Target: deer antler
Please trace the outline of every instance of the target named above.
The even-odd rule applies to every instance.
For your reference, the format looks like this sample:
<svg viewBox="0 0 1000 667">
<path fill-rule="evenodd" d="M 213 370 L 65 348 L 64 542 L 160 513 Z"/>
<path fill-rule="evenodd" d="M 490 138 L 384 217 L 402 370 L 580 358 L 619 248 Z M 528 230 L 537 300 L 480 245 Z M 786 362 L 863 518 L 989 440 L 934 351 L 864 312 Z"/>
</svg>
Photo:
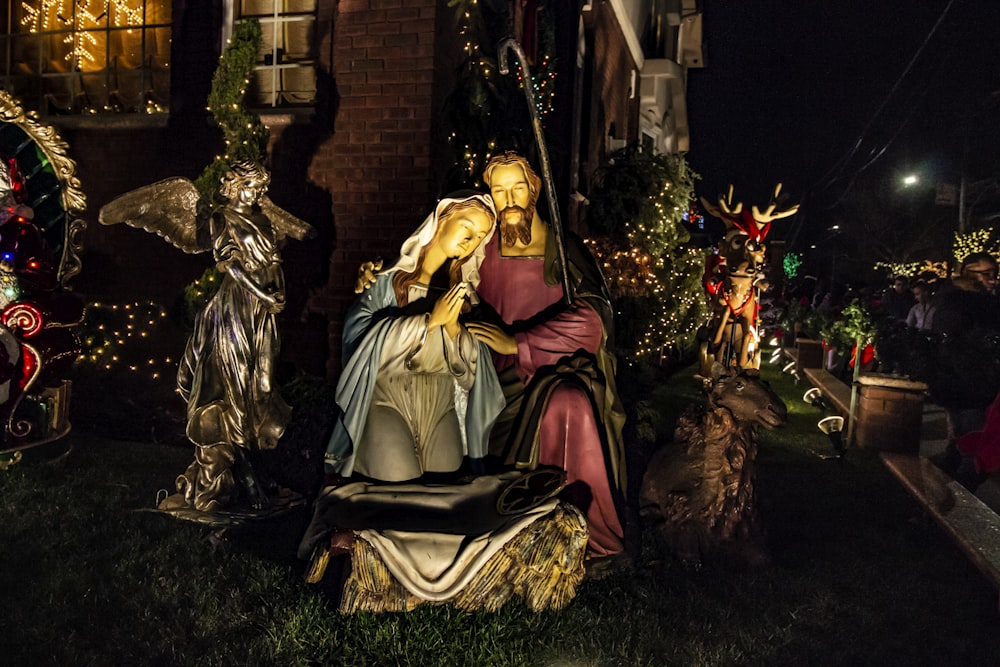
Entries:
<svg viewBox="0 0 1000 667">
<path fill-rule="evenodd" d="M 753 217 L 757 224 L 761 226 L 774 220 L 788 217 L 797 213 L 800 204 L 796 204 L 782 211 L 776 211 L 778 198 L 781 190 L 782 184 L 778 183 L 767 207 L 762 211 L 755 206 L 751 207 Z"/>
<path fill-rule="evenodd" d="M 724 198 L 721 194 L 718 199 L 718 207 L 703 197 L 699 197 L 703 206 L 709 214 L 722 220 L 727 224 L 727 228 L 731 225 L 731 221 L 739 217 L 743 209 L 743 202 L 737 202 L 733 205 L 733 185 L 730 184 L 727 196 Z"/>
<path fill-rule="evenodd" d="M 733 195 L 734 187 L 731 183 L 725 201 L 720 194 L 719 201 L 719 206 L 722 211 L 729 216 L 735 218 L 742 212 L 743 206 L 743 202 L 736 202 L 735 207 L 733 204 Z"/>
</svg>

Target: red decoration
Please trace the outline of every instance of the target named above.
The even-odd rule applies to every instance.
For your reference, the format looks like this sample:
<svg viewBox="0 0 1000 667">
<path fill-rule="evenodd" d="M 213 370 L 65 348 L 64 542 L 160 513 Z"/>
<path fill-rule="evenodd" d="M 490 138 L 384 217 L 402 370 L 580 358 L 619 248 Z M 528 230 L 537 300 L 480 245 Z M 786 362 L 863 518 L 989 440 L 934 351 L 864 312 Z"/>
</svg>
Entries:
<svg viewBox="0 0 1000 667">
<path fill-rule="evenodd" d="M 19 331 L 23 337 L 29 338 L 41 331 L 44 325 L 44 317 L 41 311 L 35 306 L 26 302 L 17 302 L 9 305 L 0 316 L 0 320 L 11 330 Z"/>
</svg>

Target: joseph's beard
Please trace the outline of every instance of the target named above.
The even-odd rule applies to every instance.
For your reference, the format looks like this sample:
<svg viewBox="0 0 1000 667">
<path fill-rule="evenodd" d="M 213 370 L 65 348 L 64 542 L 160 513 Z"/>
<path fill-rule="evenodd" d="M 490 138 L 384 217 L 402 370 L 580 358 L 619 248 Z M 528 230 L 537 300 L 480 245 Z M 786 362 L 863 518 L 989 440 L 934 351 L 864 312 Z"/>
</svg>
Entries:
<svg viewBox="0 0 1000 667">
<path fill-rule="evenodd" d="M 501 211 L 499 216 L 501 237 L 502 242 L 505 247 L 514 247 L 518 241 L 525 245 L 529 245 L 531 241 L 531 223 L 533 210 L 525 209 L 515 205 L 511 205 Z"/>
</svg>

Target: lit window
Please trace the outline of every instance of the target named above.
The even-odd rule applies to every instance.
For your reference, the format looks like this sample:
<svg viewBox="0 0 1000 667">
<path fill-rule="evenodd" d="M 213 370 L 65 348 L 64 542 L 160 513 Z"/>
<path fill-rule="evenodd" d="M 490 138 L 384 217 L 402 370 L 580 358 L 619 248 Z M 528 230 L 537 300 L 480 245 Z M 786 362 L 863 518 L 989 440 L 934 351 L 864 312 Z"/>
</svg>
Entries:
<svg viewBox="0 0 1000 667">
<path fill-rule="evenodd" d="M 165 111 L 168 103 L 170 83 L 171 0 L 15 0 L 7 4 L 0 25 L 0 83 L 29 108 L 38 110 L 42 114 L 121 113 L 138 112 L 155 113 Z"/>
<path fill-rule="evenodd" d="M 249 105 L 259 107 L 288 107 L 313 105 L 316 98 L 317 0 L 236 0 L 234 20 L 255 19 L 261 24 L 263 40 L 248 95 Z"/>
</svg>

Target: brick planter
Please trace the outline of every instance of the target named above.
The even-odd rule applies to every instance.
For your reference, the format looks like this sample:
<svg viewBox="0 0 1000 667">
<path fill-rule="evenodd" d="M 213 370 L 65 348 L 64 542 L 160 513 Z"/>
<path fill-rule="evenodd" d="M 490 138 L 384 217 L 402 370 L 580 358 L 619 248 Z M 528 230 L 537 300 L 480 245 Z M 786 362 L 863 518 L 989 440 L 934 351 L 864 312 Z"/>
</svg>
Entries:
<svg viewBox="0 0 1000 667">
<path fill-rule="evenodd" d="M 855 439 L 858 446 L 875 449 L 915 454 L 919 453 L 924 397 L 927 386 L 923 383 L 893 376 L 878 374 L 865 374 L 860 376 Z"/>
</svg>

